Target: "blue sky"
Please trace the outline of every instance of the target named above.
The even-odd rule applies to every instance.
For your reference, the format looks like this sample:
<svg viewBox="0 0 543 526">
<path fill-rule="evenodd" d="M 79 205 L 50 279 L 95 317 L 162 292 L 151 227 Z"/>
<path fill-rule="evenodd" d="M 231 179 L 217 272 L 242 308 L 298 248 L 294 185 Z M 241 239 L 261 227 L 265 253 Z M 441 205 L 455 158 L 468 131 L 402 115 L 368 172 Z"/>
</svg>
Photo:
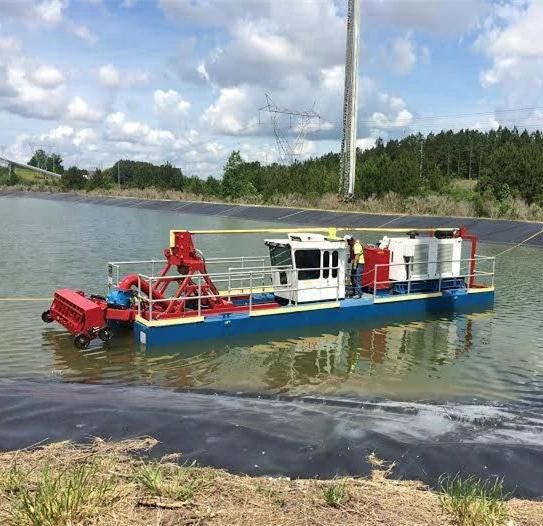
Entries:
<svg viewBox="0 0 543 526">
<path fill-rule="evenodd" d="M 240 149 L 246 159 L 273 162 L 279 157 L 268 115 L 259 112 L 269 93 L 276 105 L 302 111 L 314 107 L 321 117 L 320 126 L 312 126 L 298 151 L 301 157 L 339 150 L 347 0 L 97 0 L 0 0 L 0 153 L 26 161 L 37 146 L 63 154 L 67 162 L 86 167 L 106 167 L 120 157 L 174 163 L 190 174 L 218 176 L 231 149 Z M 486 129 L 503 124 L 535 129 L 543 122 L 543 0 L 361 0 L 362 30 L 358 137 L 361 148 L 371 145 L 377 137 L 399 137 L 412 132 L 467 127 Z"/>
</svg>

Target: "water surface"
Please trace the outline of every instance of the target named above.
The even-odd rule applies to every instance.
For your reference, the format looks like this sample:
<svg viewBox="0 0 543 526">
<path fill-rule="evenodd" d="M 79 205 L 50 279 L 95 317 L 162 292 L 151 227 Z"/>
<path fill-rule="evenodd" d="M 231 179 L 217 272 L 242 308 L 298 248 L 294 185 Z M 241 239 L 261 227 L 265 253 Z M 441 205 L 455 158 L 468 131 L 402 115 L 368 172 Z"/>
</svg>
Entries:
<svg viewBox="0 0 543 526">
<path fill-rule="evenodd" d="M 278 332 L 228 340 L 201 342 L 144 350 L 135 344 L 130 333 L 118 336 L 108 346 L 96 341 L 87 352 L 74 349 L 70 336 L 58 326 L 42 324 L 39 313 L 47 307 L 47 301 L 0 301 L 0 377 L 105 384 L 149 385 L 161 388 L 210 390 L 231 393 L 344 396 L 359 398 L 375 397 L 401 400 L 462 401 L 510 401 L 537 406 L 543 402 L 543 313 L 541 273 L 543 252 L 534 248 L 519 248 L 500 257 L 497 264 L 496 303 L 494 310 L 374 325 L 365 323 L 344 326 L 310 327 L 302 331 Z M 106 261 L 160 258 L 171 228 L 256 228 L 259 224 L 239 219 L 97 205 L 21 198 L 0 198 L 0 277 L 0 297 L 47 298 L 56 289 L 65 286 L 102 294 L 106 288 Z M 202 238 L 198 243 L 208 257 L 266 254 L 261 237 Z M 505 247 L 483 244 L 479 253 L 493 256 Z"/>
</svg>

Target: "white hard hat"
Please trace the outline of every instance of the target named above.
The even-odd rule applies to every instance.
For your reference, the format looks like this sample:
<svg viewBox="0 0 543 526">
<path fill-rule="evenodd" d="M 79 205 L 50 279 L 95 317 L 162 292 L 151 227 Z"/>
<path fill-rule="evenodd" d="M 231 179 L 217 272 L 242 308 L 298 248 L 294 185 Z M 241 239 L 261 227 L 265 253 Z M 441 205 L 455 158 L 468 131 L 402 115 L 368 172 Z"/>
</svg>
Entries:
<svg viewBox="0 0 543 526">
<path fill-rule="evenodd" d="M 344 240 L 347 241 L 348 241 L 353 239 L 353 236 L 348 234 L 344 236 Z"/>
</svg>

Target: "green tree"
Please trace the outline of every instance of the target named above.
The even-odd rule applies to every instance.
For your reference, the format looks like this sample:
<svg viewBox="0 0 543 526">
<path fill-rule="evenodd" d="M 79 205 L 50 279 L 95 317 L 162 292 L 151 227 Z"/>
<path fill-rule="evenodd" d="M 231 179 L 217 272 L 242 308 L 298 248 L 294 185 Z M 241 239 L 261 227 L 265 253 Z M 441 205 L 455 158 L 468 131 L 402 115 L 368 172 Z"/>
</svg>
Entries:
<svg viewBox="0 0 543 526">
<path fill-rule="evenodd" d="M 229 197 L 239 197 L 258 194 L 256 188 L 251 181 L 251 172 L 260 167 L 260 163 L 251 163 L 247 167 L 241 156 L 239 151 L 233 151 L 230 156 L 224 168 L 223 182 L 222 186 L 224 196 Z"/>
<path fill-rule="evenodd" d="M 50 154 L 42 149 L 37 149 L 34 153 L 28 163 L 29 165 L 58 174 L 64 174 L 63 159 L 59 154 L 53 153 Z"/>
<path fill-rule="evenodd" d="M 86 182 L 85 187 L 88 191 L 98 188 L 109 188 L 113 186 L 113 182 L 108 174 L 104 171 L 97 169 L 89 174 L 88 178 Z"/>
<path fill-rule="evenodd" d="M 61 179 L 61 184 L 63 188 L 68 189 L 82 189 L 85 187 L 87 180 L 85 176 L 86 172 L 83 170 L 81 170 L 74 166 L 72 166 L 62 174 Z"/>
</svg>

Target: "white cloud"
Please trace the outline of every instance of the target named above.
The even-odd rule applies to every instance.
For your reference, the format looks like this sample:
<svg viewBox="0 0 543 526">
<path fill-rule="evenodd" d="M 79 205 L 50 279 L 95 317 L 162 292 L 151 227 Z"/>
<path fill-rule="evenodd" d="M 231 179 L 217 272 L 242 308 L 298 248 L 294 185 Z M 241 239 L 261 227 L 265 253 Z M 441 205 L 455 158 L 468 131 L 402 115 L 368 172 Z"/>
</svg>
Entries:
<svg viewBox="0 0 543 526">
<path fill-rule="evenodd" d="M 78 37 L 91 43 L 95 42 L 96 38 L 86 26 L 78 24 L 65 16 L 65 12 L 69 5 L 69 0 L 2 0 L 1 8 L 3 16 L 15 19 L 34 29 L 40 28 L 51 29 L 63 28 Z"/>
<path fill-rule="evenodd" d="M 21 41 L 15 38 L 11 37 L 0 37 L 0 53 L 4 53 L 6 52 L 11 53 L 20 51 L 21 47 Z"/>
<path fill-rule="evenodd" d="M 421 50 L 421 63 L 426 64 L 424 65 L 430 64 L 431 60 L 431 50 L 427 47 L 423 47 Z"/>
<path fill-rule="evenodd" d="M 119 87 L 121 82 L 120 74 L 117 68 L 112 64 L 108 64 L 100 67 L 98 74 L 99 80 L 102 85 L 108 88 L 114 89 Z"/>
<path fill-rule="evenodd" d="M 33 74 L 20 67 L 8 65 L 5 69 L 6 74 L 2 85 L 2 78 L 0 74 L 0 107 L 6 110 L 22 116 L 46 119 L 57 118 L 62 114 L 65 102 L 65 92 L 63 84 L 41 85 L 33 79 Z M 47 79 L 47 75 L 43 75 L 42 81 L 54 79 Z"/>
<path fill-rule="evenodd" d="M 106 127 L 105 136 L 107 140 L 115 142 L 124 142 L 136 144 L 141 144 L 149 146 L 164 146 L 168 145 L 176 147 L 176 137 L 170 130 L 154 129 L 143 123 L 136 121 L 128 121 L 125 114 L 121 112 L 117 112 L 109 115 L 106 119 Z"/>
<path fill-rule="evenodd" d="M 476 43 L 476 49 L 484 53 L 491 61 L 491 65 L 480 73 L 481 85 L 485 88 L 499 88 L 503 95 L 502 109 L 531 107 L 539 104 L 543 97 L 543 44 L 540 34 L 543 27 L 543 3 L 533 0 L 529 2 L 516 2 L 509 4 L 496 4 L 491 16 L 486 20 L 484 30 Z M 533 115 L 524 113 L 515 122 L 520 125 Z M 498 120 L 509 119 L 515 116 L 510 114 L 507 116 L 497 117 Z M 503 124 L 508 124 L 507 120 Z"/>
<path fill-rule="evenodd" d="M 474 29 L 490 8 L 491 0 L 460 0 L 453 2 L 449 0 L 363 0 L 362 11 L 366 20 L 370 25 L 381 24 L 390 25 L 410 30 L 446 35 L 462 34 Z"/>
<path fill-rule="evenodd" d="M 68 138 L 73 137 L 75 132 L 74 128 L 65 125 L 61 125 L 51 130 L 46 134 L 39 135 L 39 140 L 47 142 L 60 142 Z"/>
<path fill-rule="evenodd" d="M 417 56 L 415 46 L 412 39 L 412 34 L 409 33 L 404 36 L 398 37 L 392 40 L 391 44 L 385 52 L 385 61 L 391 71 L 400 75 L 405 74 L 412 70 L 417 62 Z"/>
<path fill-rule="evenodd" d="M 337 13 L 333 0 L 302 0 L 295 2 L 288 0 L 276 0 L 272 2 L 261 2 L 267 5 L 266 9 L 252 5 L 254 9 L 230 24 L 228 28 L 230 38 L 227 44 L 212 51 L 200 71 L 205 71 L 210 81 L 222 87 L 229 87 L 247 83 L 269 86 L 278 85 L 286 77 L 303 75 L 309 77 L 316 74 L 322 67 L 330 67 L 344 61 L 345 29 L 345 20 Z"/>
<path fill-rule="evenodd" d="M 87 41 L 88 43 L 92 44 L 96 43 L 97 39 L 96 35 L 91 32 L 87 26 L 70 23 L 69 26 L 72 33 L 83 40 Z"/>
<path fill-rule="evenodd" d="M 357 139 L 356 145 L 359 150 L 363 151 L 373 148 L 375 146 L 376 142 L 376 138 L 372 137 L 364 137 L 366 138 Z"/>
<path fill-rule="evenodd" d="M 68 111 L 67 117 L 74 120 L 90 122 L 94 122 L 99 121 L 102 115 L 101 112 L 91 107 L 83 98 L 79 96 L 75 96 L 68 105 L 67 109 Z"/>
<path fill-rule="evenodd" d="M 272 0 L 218 0 L 201 0 L 197 1 L 191 0 L 159 0 L 159 5 L 166 14 L 173 19 L 183 23 L 190 23 L 210 26 L 225 25 L 245 16 L 249 13 L 256 15 L 269 13 Z"/>
<path fill-rule="evenodd" d="M 190 102 L 186 100 L 176 91 L 172 89 L 166 91 L 158 89 L 154 93 L 154 100 L 155 110 L 160 113 L 164 112 L 169 113 L 184 114 L 189 110 L 191 106 Z"/>
<path fill-rule="evenodd" d="M 149 81 L 150 76 L 148 72 L 142 71 L 126 71 L 122 72 L 118 69 L 113 64 L 109 63 L 100 67 L 98 71 L 98 79 L 103 86 L 110 89 L 118 89 L 122 87 L 125 88 L 138 84 L 143 84 Z"/>
<path fill-rule="evenodd" d="M 209 124 L 213 131 L 228 135 L 239 135 L 256 133 L 258 129 L 258 121 L 256 117 L 256 101 L 255 90 L 248 86 L 238 86 L 240 87 L 222 88 L 218 97 L 215 102 L 208 107 L 204 114 L 204 121 Z M 247 116 L 253 114 L 252 118 Z"/>
<path fill-rule="evenodd" d="M 49 66 L 40 66 L 37 70 L 33 72 L 32 79 L 36 85 L 40 86 L 44 88 L 55 88 L 64 83 L 64 76 L 57 68 Z"/>
<path fill-rule="evenodd" d="M 37 15 L 45 24 L 50 25 L 55 25 L 59 24 L 62 20 L 62 11 L 66 6 L 68 2 L 62 2 L 59 0 L 44 0 L 35 6 L 34 10 Z"/>
</svg>

